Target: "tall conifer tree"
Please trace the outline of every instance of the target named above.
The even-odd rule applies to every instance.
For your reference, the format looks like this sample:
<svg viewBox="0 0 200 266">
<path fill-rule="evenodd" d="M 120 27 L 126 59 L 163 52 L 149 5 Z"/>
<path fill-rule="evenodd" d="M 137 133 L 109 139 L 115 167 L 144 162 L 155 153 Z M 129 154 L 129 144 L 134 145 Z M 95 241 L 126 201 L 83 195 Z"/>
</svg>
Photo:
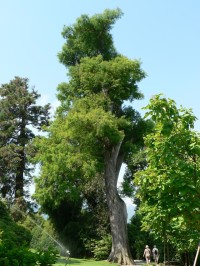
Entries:
<svg viewBox="0 0 200 266">
<path fill-rule="evenodd" d="M 27 187 L 31 180 L 31 165 L 28 159 L 27 152 L 27 147 L 35 136 L 34 129 L 40 130 L 42 126 L 48 124 L 49 114 L 49 104 L 42 106 L 35 104 L 40 95 L 33 89 L 29 92 L 29 82 L 27 78 L 16 77 L 8 83 L 1 85 L 0 90 L 0 193 L 3 198 L 8 198 L 12 201 L 21 198 L 25 198 L 27 195 Z"/>
</svg>

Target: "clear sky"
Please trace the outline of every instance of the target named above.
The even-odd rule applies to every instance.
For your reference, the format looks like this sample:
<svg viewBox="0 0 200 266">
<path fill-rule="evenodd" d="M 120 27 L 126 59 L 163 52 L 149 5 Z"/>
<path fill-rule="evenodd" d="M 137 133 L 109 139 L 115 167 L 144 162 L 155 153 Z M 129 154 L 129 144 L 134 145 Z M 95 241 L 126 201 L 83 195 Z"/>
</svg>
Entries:
<svg viewBox="0 0 200 266">
<path fill-rule="evenodd" d="M 64 42 L 61 33 L 64 25 L 72 25 L 81 14 L 92 15 L 103 12 L 106 8 L 113 9 L 119 7 L 124 13 L 121 19 L 117 21 L 112 31 L 116 48 L 121 53 L 131 59 L 141 59 L 142 67 L 146 72 L 148 77 L 138 85 L 146 98 L 136 104 L 137 108 L 146 105 L 152 95 L 163 92 L 166 97 L 174 99 L 179 107 L 182 103 L 183 107 L 192 108 L 195 115 L 200 119 L 200 12 L 200 0 L 194 0 L 190 1 L 186 0 L 55 0 L 0 0 L 0 34 L 1 38 L 0 45 L 0 84 L 7 83 L 16 76 L 30 78 L 30 85 L 35 87 L 42 96 L 44 101 L 51 102 L 54 106 L 57 85 L 61 82 L 66 81 L 66 68 L 58 62 L 57 55 Z M 200 124 L 198 120 L 196 128 L 200 131 Z"/>
<path fill-rule="evenodd" d="M 151 96 L 158 93 L 163 93 L 167 97 L 174 99 L 178 106 L 182 105 L 187 108 L 192 108 L 195 115 L 200 119 L 200 0 L 194 0 L 77 0 L 0 0 L 0 73 L 0 84 L 7 83 L 16 76 L 29 78 L 31 86 L 35 87 L 42 96 L 43 102 L 51 102 L 54 106 L 56 102 L 56 88 L 59 83 L 67 80 L 65 67 L 58 62 L 57 55 L 64 42 L 61 33 L 64 25 L 72 25 L 81 14 L 92 15 L 103 12 L 106 8 L 113 9 L 119 7 L 124 14 L 121 19 L 117 21 L 112 30 L 115 45 L 119 53 L 124 55 L 131 59 L 141 59 L 142 67 L 148 76 L 139 86 L 146 99 L 134 104 L 138 110 L 147 104 Z M 200 120 L 196 124 L 196 129 L 200 131 Z"/>
</svg>

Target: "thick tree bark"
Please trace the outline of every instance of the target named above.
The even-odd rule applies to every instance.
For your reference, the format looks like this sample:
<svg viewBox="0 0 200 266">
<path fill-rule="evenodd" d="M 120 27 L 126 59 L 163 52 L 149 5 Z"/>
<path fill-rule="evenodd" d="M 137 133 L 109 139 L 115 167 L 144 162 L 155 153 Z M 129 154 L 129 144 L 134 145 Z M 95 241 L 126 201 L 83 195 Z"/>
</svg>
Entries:
<svg viewBox="0 0 200 266">
<path fill-rule="evenodd" d="M 110 221 L 112 238 L 112 247 L 111 252 L 109 256 L 108 261 L 118 263 L 125 265 L 134 265 L 134 261 L 130 252 L 128 241 L 127 230 L 127 213 L 126 206 L 124 202 L 120 197 L 117 190 L 117 182 L 120 168 L 117 162 L 120 146 L 121 144 L 117 145 L 119 146 L 113 147 L 111 151 L 107 151 L 105 155 L 105 174 L 104 172 L 106 190 L 107 204 L 108 204 Z"/>
</svg>

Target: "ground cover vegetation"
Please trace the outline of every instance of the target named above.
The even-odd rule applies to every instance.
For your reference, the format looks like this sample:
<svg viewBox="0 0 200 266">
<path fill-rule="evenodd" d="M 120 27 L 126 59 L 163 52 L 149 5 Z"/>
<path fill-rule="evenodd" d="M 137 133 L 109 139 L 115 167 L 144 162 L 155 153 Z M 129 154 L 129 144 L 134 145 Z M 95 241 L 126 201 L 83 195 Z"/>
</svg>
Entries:
<svg viewBox="0 0 200 266">
<path fill-rule="evenodd" d="M 51 265 L 56 262 L 58 254 L 56 250 L 50 249 L 49 246 L 45 252 L 44 249 L 40 249 L 30 250 L 30 243 L 32 238 L 31 231 L 27 229 L 23 226 L 16 223 L 12 218 L 9 213 L 9 209 L 7 208 L 5 204 L 0 201 L 0 266 L 29 266 L 42 265 L 44 266 Z"/>
</svg>

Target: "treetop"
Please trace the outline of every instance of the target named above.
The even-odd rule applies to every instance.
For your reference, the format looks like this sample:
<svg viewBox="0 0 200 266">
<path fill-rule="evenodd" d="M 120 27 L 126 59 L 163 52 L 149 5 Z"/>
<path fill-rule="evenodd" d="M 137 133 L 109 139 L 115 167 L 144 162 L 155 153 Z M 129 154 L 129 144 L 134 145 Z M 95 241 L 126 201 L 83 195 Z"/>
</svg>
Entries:
<svg viewBox="0 0 200 266">
<path fill-rule="evenodd" d="M 118 7 L 117 9 L 113 10 L 106 9 L 102 14 L 97 14 L 91 17 L 84 15 L 80 16 L 72 26 L 64 26 L 62 34 L 63 38 L 67 41 L 63 44 L 62 50 L 58 55 L 59 60 L 67 67 L 80 63 L 81 58 L 86 57 L 92 57 L 101 54 L 104 60 L 109 60 L 117 55 L 116 49 L 114 48 L 112 34 L 111 36 L 110 31 L 115 21 L 121 17 L 123 13 Z"/>
</svg>

